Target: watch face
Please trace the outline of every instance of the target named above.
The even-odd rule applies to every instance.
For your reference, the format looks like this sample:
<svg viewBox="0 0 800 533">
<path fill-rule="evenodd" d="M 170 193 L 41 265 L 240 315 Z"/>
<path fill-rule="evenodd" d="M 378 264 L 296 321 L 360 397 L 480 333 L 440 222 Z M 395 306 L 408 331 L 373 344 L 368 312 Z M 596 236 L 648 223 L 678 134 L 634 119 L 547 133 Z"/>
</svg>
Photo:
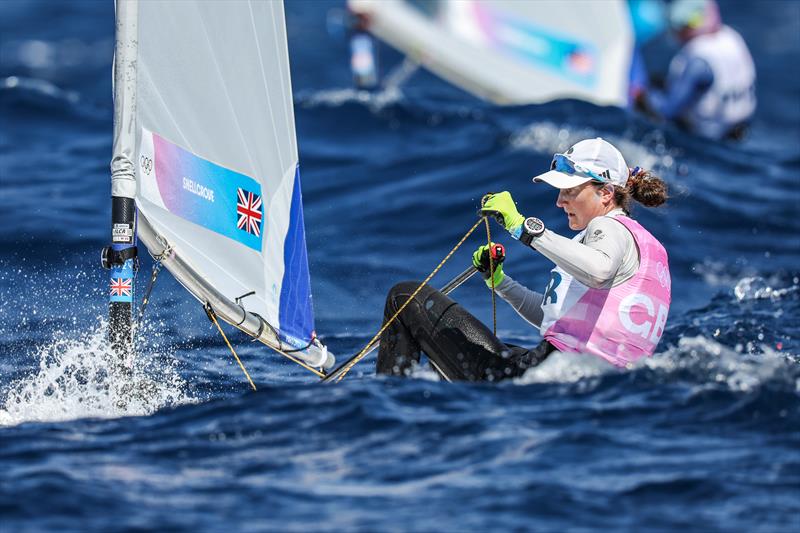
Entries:
<svg viewBox="0 0 800 533">
<path fill-rule="evenodd" d="M 544 225 L 541 220 L 533 217 L 530 217 L 525 220 L 525 226 L 528 233 L 536 235 L 544 231 Z"/>
</svg>

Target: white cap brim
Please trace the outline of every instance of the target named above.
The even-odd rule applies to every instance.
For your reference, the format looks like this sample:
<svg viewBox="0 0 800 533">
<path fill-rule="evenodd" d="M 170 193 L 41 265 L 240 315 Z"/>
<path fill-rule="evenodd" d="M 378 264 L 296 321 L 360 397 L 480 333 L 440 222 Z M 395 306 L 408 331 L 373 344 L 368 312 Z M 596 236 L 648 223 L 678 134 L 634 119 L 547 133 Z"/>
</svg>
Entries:
<svg viewBox="0 0 800 533">
<path fill-rule="evenodd" d="M 554 170 L 552 170 L 533 178 L 533 182 L 544 182 L 558 189 L 566 189 L 578 186 L 593 179 L 588 177 L 576 175 L 571 175 Z"/>
</svg>

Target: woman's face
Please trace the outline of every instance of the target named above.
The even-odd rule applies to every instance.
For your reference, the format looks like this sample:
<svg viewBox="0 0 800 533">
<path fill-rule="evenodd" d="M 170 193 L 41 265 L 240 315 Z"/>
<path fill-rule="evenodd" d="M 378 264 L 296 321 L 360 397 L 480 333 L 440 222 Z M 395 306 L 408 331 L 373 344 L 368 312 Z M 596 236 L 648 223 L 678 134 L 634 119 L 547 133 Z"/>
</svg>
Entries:
<svg viewBox="0 0 800 533">
<path fill-rule="evenodd" d="M 560 189 L 556 204 L 556 206 L 563 209 L 567 215 L 570 229 L 577 231 L 583 230 L 593 218 L 604 215 L 612 209 L 610 202 L 613 197 L 613 192 L 604 187 L 598 188 L 591 181 L 569 189 Z"/>
</svg>

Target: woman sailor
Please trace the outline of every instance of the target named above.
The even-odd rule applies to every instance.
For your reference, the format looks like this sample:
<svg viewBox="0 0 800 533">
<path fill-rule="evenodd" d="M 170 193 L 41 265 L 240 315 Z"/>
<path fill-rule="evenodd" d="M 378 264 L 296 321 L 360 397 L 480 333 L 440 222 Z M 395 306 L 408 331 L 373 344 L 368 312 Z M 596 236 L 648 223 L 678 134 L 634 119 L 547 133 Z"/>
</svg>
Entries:
<svg viewBox="0 0 800 533">
<path fill-rule="evenodd" d="M 601 138 L 579 141 L 564 154 L 555 154 L 549 171 L 533 179 L 559 189 L 556 205 L 565 211 L 570 229 L 581 232 L 571 240 L 554 233 L 537 218 L 521 216 L 509 192 L 486 195 L 480 213 L 494 217 L 522 244 L 556 263 L 543 294 L 530 290 L 505 274 L 500 263 L 489 280 L 489 245 L 481 246 L 473 256 L 474 266 L 485 273 L 486 282 L 526 320 L 540 329 L 544 340 L 532 350 L 502 343 L 486 326 L 449 297 L 426 285 L 382 334 L 376 372 L 404 376 L 418 361 L 423 350 L 437 370 L 450 380 L 496 380 L 522 375 L 526 370 L 543 362 L 552 352 L 591 354 L 617 367 L 628 367 L 640 358 L 652 355 L 663 333 L 670 304 L 670 276 L 666 251 L 656 238 L 628 215 L 631 198 L 650 208 L 663 204 L 668 197 L 665 182 L 639 167 L 629 170 L 619 150 Z M 403 281 L 392 288 L 386 298 L 385 319 L 391 318 L 420 283 Z"/>
</svg>

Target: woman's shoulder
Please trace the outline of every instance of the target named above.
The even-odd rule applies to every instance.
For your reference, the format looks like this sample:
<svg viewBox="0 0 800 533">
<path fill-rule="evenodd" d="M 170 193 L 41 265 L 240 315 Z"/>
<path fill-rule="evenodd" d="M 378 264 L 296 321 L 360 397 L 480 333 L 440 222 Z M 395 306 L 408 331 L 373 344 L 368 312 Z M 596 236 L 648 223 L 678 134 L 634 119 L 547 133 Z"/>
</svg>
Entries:
<svg viewBox="0 0 800 533">
<path fill-rule="evenodd" d="M 606 239 L 613 239 L 632 240 L 632 236 L 630 232 L 623 223 L 616 219 L 615 215 L 610 214 L 596 217 L 590 221 L 586 228 L 584 238 L 584 243 L 588 244 Z"/>
<path fill-rule="evenodd" d="M 618 218 L 623 217 L 633 220 L 630 216 L 621 211 L 614 211 L 605 215 L 594 217 L 587 225 L 587 233 L 589 229 L 603 229 L 609 231 L 622 230 L 624 231 L 626 227 L 624 223 Z"/>
</svg>

